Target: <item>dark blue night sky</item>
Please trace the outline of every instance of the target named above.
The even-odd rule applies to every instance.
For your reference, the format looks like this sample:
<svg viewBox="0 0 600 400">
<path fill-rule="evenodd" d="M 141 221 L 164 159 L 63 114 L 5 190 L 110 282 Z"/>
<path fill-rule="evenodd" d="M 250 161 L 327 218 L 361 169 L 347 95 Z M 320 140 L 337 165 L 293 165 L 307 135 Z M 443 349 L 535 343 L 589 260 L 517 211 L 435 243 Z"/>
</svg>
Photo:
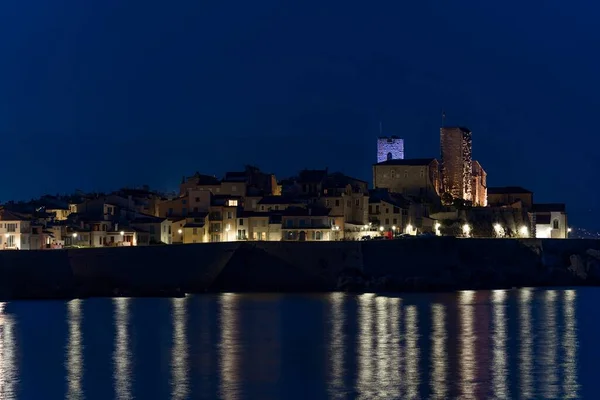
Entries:
<svg viewBox="0 0 600 400">
<path fill-rule="evenodd" d="M 446 109 L 448 123 L 468 126 L 473 132 L 475 157 L 487 171 L 489 186 L 520 185 L 534 191 L 537 202 L 567 202 L 572 225 L 600 229 L 598 170 L 600 88 L 597 17 L 600 7 L 592 2 L 536 1 L 385 1 L 261 0 L 257 1 L 55 0 L 4 0 L 0 6 L 0 121 L 3 172 L 0 184 L 0 201 L 30 198 L 44 193 L 70 192 L 74 189 L 101 190 L 146 183 L 160 189 L 175 188 L 182 176 L 197 171 L 220 175 L 250 162 L 283 177 L 305 167 L 337 169 L 370 181 L 380 118 L 386 133 L 404 137 L 407 157 L 439 156 L 439 131 L 441 107 Z"/>
</svg>

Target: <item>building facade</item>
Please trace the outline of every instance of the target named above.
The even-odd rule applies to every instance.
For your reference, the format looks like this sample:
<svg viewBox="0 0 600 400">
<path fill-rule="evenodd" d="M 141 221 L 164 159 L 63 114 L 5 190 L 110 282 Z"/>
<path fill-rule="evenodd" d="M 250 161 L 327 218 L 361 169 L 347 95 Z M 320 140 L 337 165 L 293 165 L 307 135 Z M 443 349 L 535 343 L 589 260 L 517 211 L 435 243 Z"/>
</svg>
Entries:
<svg viewBox="0 0 600 400">
<path fill-rule="evenodd" d="M 377 161 L 378 163 L 391 160 L 404 159 L 404 140 L 395 136 L 389 137 L 379 137 L 377 140 Z"/>
<path fill-rule="evenodd" d="M 473 161 L 472 178 L 472 183 L 473 195 L 472 199 L 473 205 L 481 207 L 487 207 L 487 174 L 478 161 Z"/>
<path fill-rule="evenodd" d="M 375 189 L 386 189 L 390 192 L 432 200 L 439 198 L 441 190 L 441 183 L 439 171 L 439 164 L 437 160 L 433 158 L 426 158 L 424 159 L 415 159 L 393 160 L 386 161 L 373 165 L 373 182 Z"/>
<path fill-rule="evenodd" d="M 473 202 L 472 177 L 473 166 L 472 159 L 472 133 L 469 129 L 462 127 L 441 127 L 440 132 L 441 160 L 441 171 L 443 190 L 451 194 L 453 198 L 457 198 Z"/>
<path fill-rule="evenodd" d="M 535 230 L 535 238 L 546 238 L 561 239 L 568 238 L 568 233 L 569 231 L 565 204 L 559 203 L 545 204 L 541 204 L 533 204 L 532 211 Z"/>
</svg>

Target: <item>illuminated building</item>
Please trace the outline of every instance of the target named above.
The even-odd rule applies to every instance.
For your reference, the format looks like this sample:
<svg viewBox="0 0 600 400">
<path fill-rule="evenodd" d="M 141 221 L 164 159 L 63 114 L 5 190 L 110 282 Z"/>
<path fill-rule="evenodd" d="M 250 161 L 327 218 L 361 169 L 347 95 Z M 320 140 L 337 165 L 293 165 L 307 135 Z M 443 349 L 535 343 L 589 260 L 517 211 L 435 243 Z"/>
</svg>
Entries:
<svg viewBox="0 0 600 400">
<path fill-rule="evenodd" d="M 450 193 L 454 198 L 458 198 L 469 201 L 473 201 L 472 178 L 473 169 L 472 152 L 472 134 L 469 129 L 462 127 L 441 127 L 440 132 L 441 158 L 441 174 L 444 191 Z"/>
<path fill-rule="evenodd" d="M 379 137 L 377 141 L 377 161 L 378 163 L 391 160 L 404 159 L 404 140 L 395 136 L 389 137 Z"/>
</svg>

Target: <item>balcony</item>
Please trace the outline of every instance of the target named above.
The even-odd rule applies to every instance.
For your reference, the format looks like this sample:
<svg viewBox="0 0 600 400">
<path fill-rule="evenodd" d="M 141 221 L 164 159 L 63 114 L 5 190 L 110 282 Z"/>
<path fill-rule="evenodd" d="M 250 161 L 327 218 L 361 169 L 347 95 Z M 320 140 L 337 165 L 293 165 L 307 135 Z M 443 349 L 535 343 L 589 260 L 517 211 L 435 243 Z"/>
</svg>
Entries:
<svg viewBox="0 0 600 400">
<path fill-rule="evenodd" d="M 220 213 L 210 213 L 209 216 L 209 220 L 212 221 L 222 221 L 223 219 L 223 215 Z"/>
</svg>

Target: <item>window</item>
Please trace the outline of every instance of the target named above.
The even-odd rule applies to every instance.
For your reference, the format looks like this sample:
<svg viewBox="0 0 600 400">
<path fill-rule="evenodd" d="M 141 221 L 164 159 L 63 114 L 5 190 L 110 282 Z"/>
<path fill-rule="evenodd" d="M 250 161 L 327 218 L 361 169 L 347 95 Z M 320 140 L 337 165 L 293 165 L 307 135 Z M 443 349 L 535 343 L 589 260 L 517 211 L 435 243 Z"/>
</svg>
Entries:
<svg viewBox="0 0 600 400">
<path fill-rule="evenodd" d="M 422 169 L 420 171 L 420 178 L 424 178 L 425 176 L 425 171 L 426 170 Z"/>
<path fill-rule="evenodd" d="M 162 229 L 163 233 L 166 233 L 166 227 L 167 229 L 166 225 L 162 225 L 164 226 L 162 228 L 164 229 Z"/>
<path fill-rule="evenodd" d="M 262 226 L 265 227 L 267 226 L 267 220 L 263 220 L 262 222 Z"/>
<path fill-rule="evenodd" d="M 227 211 L 227 217 L 228 219 L 232 219 L 233 218 L 233 214 L 230 210 L 228 213 Z"/>
<path fill-rule="evenodd" d="M 186 205 L 187 204 L 187 200 L 185 199 L 182 200 L 182 205 Z"/>
<path fill-rule="evenodd" d="M 335 201 L 335 206 L 338 207 L 340 206 L 340 201 L 341 200 L 337 199 Z"/>
<path fill-rule="evenodd" d="M 228 206 L 233 207 L 237 207 L 238 205 L 238 200 L 235 200 L 231 199 L 233 200 L 228 200 Z"/>
<path fill-rule="evenodd" d="M 385 225 L 389 225 L 389 218 L 386 218 L 385 221 Z"/>
<path fill-rule="evenodd" d="M 102 243 L 102 237 L 99 237 L 98 240 L 98 245 L 100 245 L 101 247 Z"/>
<path fill-rule="evenodd" d="M 325 202 L 325 206 L 328 207 L 329 207 L 330 203 L 329 199 L 326 199 Z"/>
<path fill-rule="evenodd" d="M 355 201 L 355 205 L 358 206 L 360 206 L 360 199 L 356 199 Z"/>
<path fill-rule="evenodd" d="M 375 208 L 375 213 L 378 214 L 380 213 L 380 209 L 379 205 L 376 205 Z"/>
<path fill-rule="evenodd" d="M 391 178 L 395 178 L 395 171 L 393 170 L 391 170 Z"/>
<path fill-rule="evenodd" d="M 197 233 L 197 228 L 193 228 L 192 233 L 193 235 L 197 235 L 198 231 Z"/>
<path fill-rule="evenodd" d="M 386 208 L 386 212 L 385 210 L 386 214 L 389 214 L 389 208 Z"/>
<path fill-rule="evenodd" d="M 554 219 L 553 222 L 553 229 L 559 229 L 559 221 L 558 219 Z"/>
<path fill-rule="evenodd" d="M 185 215 L 183 216 L 187 215 L 187 208 L 182 208 L 182 215 Z"/>
<path fill-rule="evenodd" d="M 316 233 L 317 232 L 313 231 L 311 233 L 311 238 L 312 240 L 316 240 Z"/>
<path fill-rule="evenodd" d="M 195 200 L 196 203 L 200 202 L 200 198 L 198 197 L 196 197 Z"/>
<path fill-rule="evenodd" d="M 392 221 L 394 222 L 392 222 L 395 226 L 397 223 L 397 219 L 395 218 L 394 217 Z"/>
<path fill-rule="evenodd" d="M 408 170 L 405 170 L 404 173 L 404 178 L 408 178 Z"/>
<path fill-rule="evenodd" d="M 319 231 L 317 231 L 316 234 L 316 240 L 321 240 L 322 236 L 321 237 L 322 233 Z"/>
<path fill-rule="evenodd" d="M 244 220 L 243 219 L 239 219 L 239 225 L 242 226 L 244 225 Z"/>
<path fill-rule="evenodd" d="M 7 230 L 7 232 L 16 232 L 17 228 L 17 224 L 13 223 L 8 223 L 10 224 L 5 224 L 5 226 Z"/>
<path fill-rule="evenodd" d="M 253 240 L 257 240 L 257 232 L 253 232 L 252 237 Z"/>
<path fill-rule="evenodd" d="M 393 156 L 391 152 L 388 152 L 386 157 L 388 161 L 391 160 L 392 160 Z"/>
<path fill-rule="evenodd" d="M 262 232 L 261 235 L 260 241 L 261 240 L 265 241 L 266 239 L 266 232 Z"/>
<path fill-rule="evenodd" d="M 293 220 L 289 219 L 287 220 L 286 221 L 286 227 L 291 228 L 293 227 Z"/>
<path fill-rule="evenodd" d="M 393 207 L 393 213 L 396 214 L 400 213 L 400 211 L 399 207 Z"/>
<path fill-rule="evenodd" d="M 264 211 L 265 209 L 264 205 L 261 205 L 260 209 L 262 210 L 260 211 Z"/>
<path fill-rule="evenodd" d="M 173 208 L 169 208 L 167 212 L 167 215 L 170 216 L 173 214 Z"/>
</svg>

